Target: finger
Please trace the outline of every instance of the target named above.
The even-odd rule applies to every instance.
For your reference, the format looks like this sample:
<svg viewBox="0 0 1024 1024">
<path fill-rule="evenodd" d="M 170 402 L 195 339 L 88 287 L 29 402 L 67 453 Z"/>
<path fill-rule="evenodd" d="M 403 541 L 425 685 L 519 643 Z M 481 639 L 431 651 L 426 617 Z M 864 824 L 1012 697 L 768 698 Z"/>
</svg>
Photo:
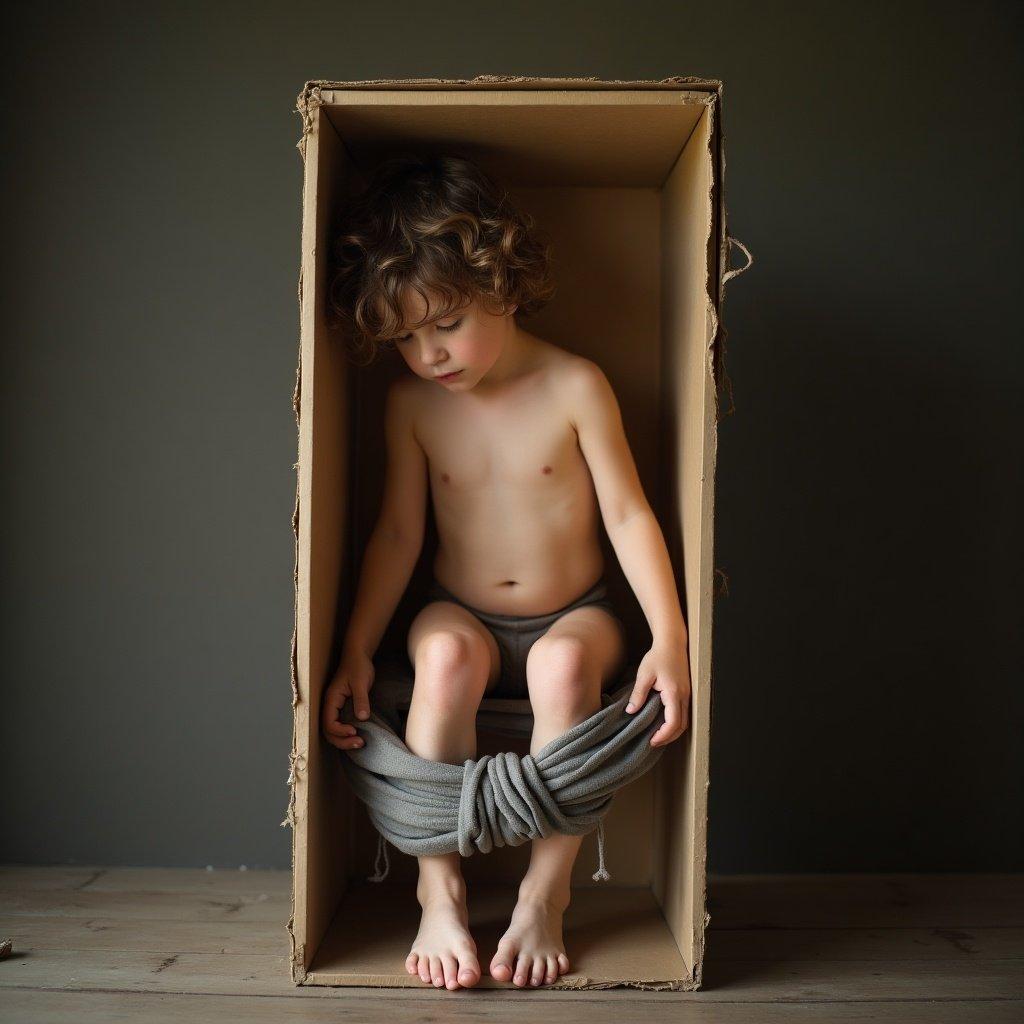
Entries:
<svg viewBox="0 0 1024 1024">
<path fill-rule="evenodd" d="M 684 695 L 680 695 L 679 706 L 680 713 L 679 722 L 679 736 L 688 729 L 690 722 L 690 715 L 689 711 L 690 699 L 690 693 L 688 692 Z"/>
<path fill-rule="evenodd" d="M 331 688 L 326 695 L 324 705 L 324 718 L 326 722 L 333 723 L 339 719 L 341 709 L 348 696 L 347 690 Z"/>
<path fill-rule="evenodd" d="M 652 737 L 650 744 L 653 747 L 658 747 L 666 745 L 675 738 L 670 732 L 668 732 L 664 724 Z"/>
<path fill-rule="evenodd" d="M 342 750 L 362 748 L 364 742 L 361 737 L 355 737 L 340 739 L 336 739 L 332 737 L 327 737 L 329 743 Z"/>
<path fill-rule="evenodd" d="M 648 694 L 654 682 L 654 677 L 638 676 L 626 707 L 627 713 L 632 713 L 644 705 Z"/>
<path fill-rule="evenodd" d="M 337 735 L 351 735 L 355 733 L 355 726 L 349 723 L 345 723 L 340 721 L 327 721 L 324 728 Z"/>
<path fill-rule="evenodd" d="M 367 694 L 364 690 L 355 689 L 353 693 L 353 700 L 356 716 L 361 719 L 365 719 L 369 717 L 370 711 L 369 703 Z"/>
<path fill-rule="evenodd" d="M 682 732 L 678 728 L 680 721 L 680 703 L 678 698 L 675 694 L 667 695 L 662 692 L 662 699 L 665 709 L 665 721 L 652 738 L 652 745 L 658 745 L 669 742 Z"/>
<path fill-rule="evenodd" d="M 328 741 L 343 749 L 347 746 L 351 746 L 362 742 L 363 737 L 357 734 L 353 736 L 328 736 Z"/>
</svg>

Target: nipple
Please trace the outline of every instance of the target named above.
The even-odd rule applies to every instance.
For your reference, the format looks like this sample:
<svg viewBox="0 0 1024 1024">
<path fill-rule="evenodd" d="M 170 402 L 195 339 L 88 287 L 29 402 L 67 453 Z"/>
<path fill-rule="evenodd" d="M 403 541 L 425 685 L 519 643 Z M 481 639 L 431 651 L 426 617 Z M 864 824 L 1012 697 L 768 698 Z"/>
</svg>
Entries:
<svg viewBox="0 0 1024 1024">
<path fill-rule="evenodd" d="M 542 467 L 542 472 L 546 475 L 552 473 L 552 467 L 547 465 Z"/>
</svg>

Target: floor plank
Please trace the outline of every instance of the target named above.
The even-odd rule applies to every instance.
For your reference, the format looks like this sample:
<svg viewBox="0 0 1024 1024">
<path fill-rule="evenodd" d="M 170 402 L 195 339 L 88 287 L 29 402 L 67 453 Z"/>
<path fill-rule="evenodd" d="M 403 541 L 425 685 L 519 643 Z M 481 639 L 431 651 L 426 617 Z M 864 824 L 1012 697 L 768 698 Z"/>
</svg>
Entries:
<svg viewBox="0 0 1024 1024">
<path fill-rule="evenodd" d="M 250 870 L 155 869 L 145 868 L 110 868 L 95 878 L 87 887 L 89 891 L 128 892 L 220 893 L 254 897 L 264 894 L 284 900 L 290 899 L 291 875 L 287 871 Z"/>
<path fill-rule="evenodd" d="M 1 1005 L 9 1019 L 30 1024 L 187 1024 L 216 1020 L 217 1024 L 335 1024 L 344 1019 L 364 1024 L 394 1024 L 398 1012 L 403 1024 L 424 1024 L 428 1021 L 532 1024 L 537 1018 L 536 993 L 511 994 L 483 999 L 474 992 L 435 993 L 429 998 L 400 995 L 384 1003 L 377 992 L 346 990 L 344 997 L 316 1000 L 275 997 L 243 1000 L 231 997 L 122 993 L 0 992 Z M 943 1001 L 924 1003 L 885 1001 L 866 1003 L 702 1004 L 696 997 L 665 993 L 659 1005 L 643 1005 L 644 1024 L 813 1024 L 824 1021 L 836 1024 L 951 1024 L 1019 1024 L 1021 1005 L 1010 1003 Z M 559 999 L 558 1024 L 620 1024 L 625 1019 L 622 1006 L 605 994 L 563 993 Z"/>
<path fill-rule="evenodd" d="M 709 883 L 708 910 L 713 927 L 750 929 L 854 927 L 943 928 L 1024 926 L 1024 875 L 844 875 L 714 876 Z"/>
<path fill-rule="evenodd" d="M 0 916 L 11 918 L 26 916 L 91 918 L 104 917 L 125 920 L 232 921 L 286 923 L 291 911 L 290 899 L 265 893 L 245 894 L 140 891 L 136 892 L 44 889 L 13 891 L 8 889 L 0 892 Z"/>
<path fill-rule="evenodd" d="M 291 885 L 291 872 L 280 870 L 172 869 L 92 866 L 34 866 L 3 864 L 0 868 L 0 890 L 22 890 L 87 889 L 91 891 L 206 893 L 210 892 L 253 895 L 266 894 L 284 899 L 289 897 Z"/>
<path fill-rule="evenodd" d="M 892 928 L 768 929 L 764 930 L 716 929 L 711 926 L 706 937 L 706 958 L 715 961 L 771 959 L 781 962 L 796 960 L 823 961 L 868 960 L 887 961 L 993 959 L 1024 958 L 1024 928 Z"/>
<path fill-rule="evenodd" d="M 285 926 L 279 922 L 267 922 L 147 920 L 122 920 L 114 918 L 39 917 L 25 916 L 11 921 L 10 930 L 22 948 L 34 950 L 96 950 L 177 953 L 202 953 L 287 955 L 290 943 Z"/>
<path fill-rule="evenodd" d="M 39 866 L 8 864 L 0 864 L 0 890 L 63 890 L 78 889 L 106 870 L 101 867 L 79 866 Z"/>
</svg>

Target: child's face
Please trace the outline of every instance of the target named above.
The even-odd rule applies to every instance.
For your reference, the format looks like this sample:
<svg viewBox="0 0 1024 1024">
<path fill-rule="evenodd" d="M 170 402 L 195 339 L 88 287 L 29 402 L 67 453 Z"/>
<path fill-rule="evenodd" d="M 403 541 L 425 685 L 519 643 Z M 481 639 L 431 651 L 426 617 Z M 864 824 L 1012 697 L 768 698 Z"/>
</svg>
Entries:
<svg viewBox="0 0 1024 1024">
<path fill-rule="evenodd" d="M 494 365 L 514 330 L 513 309 L 503 314 L 492 312 L 476 296 L 470 303 L 450 315 L 407 331 L 394 339 L 396 347 L 414 374 L 452 391 L 465 391 L 474 388 Z M 416 323 L 426 314 L 426 304 L 419 292 L 408 288 L 402 298 L 404 324 Z M 446 378 L 444 374 L 456 374 Z"/>
</svg>

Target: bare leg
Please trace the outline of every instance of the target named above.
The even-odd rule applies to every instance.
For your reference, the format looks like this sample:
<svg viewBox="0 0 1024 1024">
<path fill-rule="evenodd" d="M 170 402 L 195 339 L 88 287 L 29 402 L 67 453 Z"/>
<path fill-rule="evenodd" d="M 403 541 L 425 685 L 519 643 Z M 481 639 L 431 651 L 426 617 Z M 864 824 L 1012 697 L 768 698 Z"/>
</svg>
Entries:
<svg viewBox="0 0 1024 1024">
<path fill-rule="evenodd" d="M 582 608 L 561 617 L 531 649 L 526 666 L 535 723 L 530 746 L 531 754 L 600 709 L 601 684 L 622 660 L 622 642 L 618 626 L 599 608 Z M 562 920 L 571 898 L 571 871 L 584 837 L 555 833 L 547 838 L 533 841 L 529 868 L 521 883 L 511 921 L 490 964 L 490 973 L 497 981 L 511 981 L 518 986 L 550 984 L 570 968 L 562 937 Z"/>
<path fill-rule="evenodd" d="M 410 656 L 415 668 L 415 683 L 406 726 L 405 742 L 412 752 L 426 759 L 460 765 L 476 753 L 475 716 L 489 678 L 497 676 L 491 665 L 492 650 L 497 665 L 498 650 L 490 634 L 482 635 L 484 628 L 469 612 L 449 602 L 435 602 L 425 608 L 411 626 L 409 637 Z M 406 970 L 428 984 L 451 989 L 476 986 L 481 974 L 475 941 L 469 933 L 465 883 L 461 873 L 459 852 L 442 855 L 420 857 L 417 897 L 422 909 L 420 928 L 406 962 Z"/>
</svg>

